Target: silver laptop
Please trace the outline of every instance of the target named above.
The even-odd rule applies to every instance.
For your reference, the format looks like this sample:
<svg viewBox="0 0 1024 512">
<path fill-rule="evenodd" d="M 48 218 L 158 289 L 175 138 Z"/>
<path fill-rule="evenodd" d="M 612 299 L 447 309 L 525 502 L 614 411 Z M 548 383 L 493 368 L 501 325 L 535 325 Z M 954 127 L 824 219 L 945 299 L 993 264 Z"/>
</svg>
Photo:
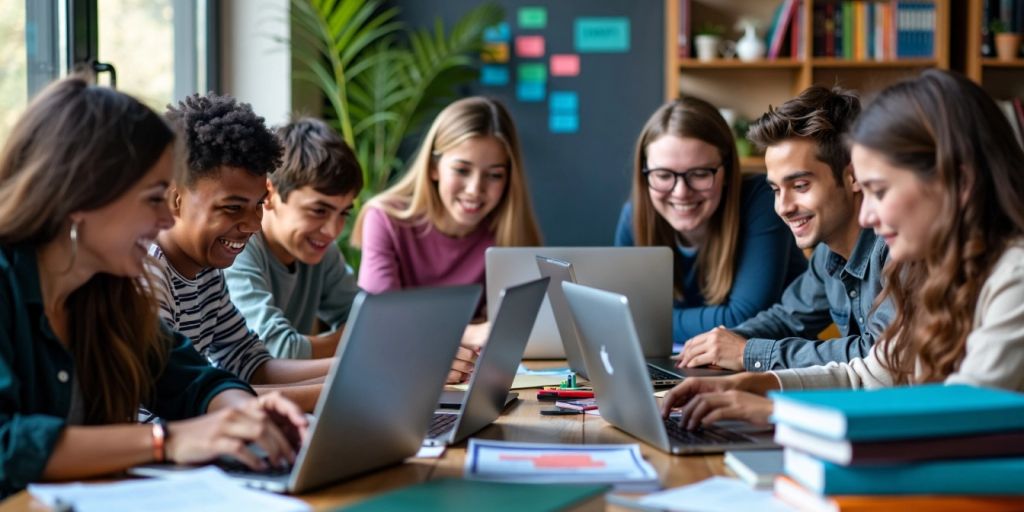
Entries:
<svg viewBox="0 0 1024 512">
<path fill-rule="evenodd" d="M 636 306 L 636 323 L 640 328 L 641 339 L 664 340 L 665 345 L 647 357 L 667 356 L 671 353 L 673 264 L 671 249 L 666 247 L 492 247 L 486 251 L 486 283 L 489 317 L 495 314 L 497 292 L 505 287 L 540 277 L 535 258 L 540 255 L 572 262 L 578 282 L 627 295 Z M 525 359 L 567 359 L 571 354 L 566 353 L 548 298 L 542 306 L 524 354 Z"/>
<path fill-rule="evenodd" d="M 573 340 L 566 343 L 566 351 L 571 368 L 576 372 L 586 376 L 586 371 L 579 347 L 579 337 L 575 323 L 562 289 L 562 282 L 577 283 L 573 263 L 538 255 L 536 259 L 541 275 L 552 278 L 547 291 L 559 332 L 563 340 Z M 657 387 L 672 386 L 679 383 L 686 376 L 716 376 L 736 373 L 730 370 L 706 368 L 677 368 L 676 363 L 665 350 L 666 344 L 671 350 L 671 340 L 640 338 L 640 347 L 645 357 L 652 385 Z"/>
<path fill-rule="evenodd" d="M 488 340 L 476 363 L 476 367 L 471 376 L 467 392 L 454 392 L 462 395 L 460 411 L 436 411 L 424 444 L 432 445 L 457 443 L 492 423 L 510 402 L 509 397 L 516 398 L 517 394 L 509 393 L 528 338 L 548 286 L 548 278 L 543 278 L 502 290 L 497 315 L 492 317 L 492 325 Z M 442 404 L 451 401 L 442 397 Z"/>
<path fill-rule="evenodd" d="M 679 425 L 679 418 L 674 416 L 663 420 L 648 382 L 648 371 L 640 347 L 628 299 L 622 295 L 567 282 L 562 286 L 579 331 L 582 351 L 590 381 L 594 389 L 601 416 L 614 426 L 666 452 L 675 454 L 716 453 L 727 450 L 760 449 L 777 446 L 772 442 L 772 431 L 770 427 L 758 427 L 742 422 L 720 422 L 711 427 L 690 432 Z"/>
<path fill-rule="evenodd" d="M 447 374 L 465 328 L 475 312 L 481 293 L 480 285 L 440 288 L 425 288 L 372 295 L 360 292 L 353 303 L 348 322 L 318 401 L 308 436 L 290 470 L 264 473 L 251 471 L 237 463 L 226 466 L 229 474 L 249 486 L 276 492 L 298 493 L 401 461 L 417 453 L 430 422 Z M 188 467 L 168 465 L 148 465 L 133 468 L 132 473 L 143 476 L 160 476 L 169 471 Z"/>
</svg>

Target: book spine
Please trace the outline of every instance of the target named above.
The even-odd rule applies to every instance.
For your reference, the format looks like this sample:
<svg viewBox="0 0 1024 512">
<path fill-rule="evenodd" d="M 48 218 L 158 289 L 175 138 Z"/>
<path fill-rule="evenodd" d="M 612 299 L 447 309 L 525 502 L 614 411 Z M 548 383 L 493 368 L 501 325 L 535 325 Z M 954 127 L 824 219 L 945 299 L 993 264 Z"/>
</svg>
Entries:
<svg viewBox="0 0 1024 512">
<path fill-rule="evenodd" d="M 975 459 L 958 461 L 942 461 L 871 467 L 845 467 L 822 461 L 787 448 L 784 457 L 785 474 L 815 492 L 826 495 L 881 495 L 904 494 L 967 495 L 1003 495 L 1024 496 L 1024 488 L 1021 484 L 1020 476 L 1024 470 L 1024 458 Z"/>
<path fill-rule="evenodd" d="M 677 44 L 680 58 L 687 59 L 691 57 L 690 32 L 690 8 L 691 0 L 679 0 L 679 23 Z"/>
</svg>

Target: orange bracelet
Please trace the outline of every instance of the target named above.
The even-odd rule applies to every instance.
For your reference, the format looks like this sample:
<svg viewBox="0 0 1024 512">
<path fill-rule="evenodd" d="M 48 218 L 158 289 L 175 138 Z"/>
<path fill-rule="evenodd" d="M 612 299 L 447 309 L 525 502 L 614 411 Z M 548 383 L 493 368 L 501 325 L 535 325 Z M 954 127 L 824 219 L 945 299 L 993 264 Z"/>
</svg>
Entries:
<svg viewBox="0 0 1024 512">
<path fill-rule="evenodd" d="M 164 425 L 159 422 L 154 422 L 152 425 L 152 445 L 153 457 L 156 462 L 164 462 L 166 458 L 165 443 L 166 433 Z"/>
</svg>

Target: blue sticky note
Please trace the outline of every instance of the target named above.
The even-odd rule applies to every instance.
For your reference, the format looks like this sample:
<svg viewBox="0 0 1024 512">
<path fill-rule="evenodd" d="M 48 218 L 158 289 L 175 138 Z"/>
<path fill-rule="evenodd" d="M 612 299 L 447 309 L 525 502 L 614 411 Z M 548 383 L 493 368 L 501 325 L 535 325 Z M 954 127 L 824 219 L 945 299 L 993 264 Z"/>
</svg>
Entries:
<svg viewBox="0 0 1024 512">
<path fill-rule="evenodd" d="M 624 53 L 630 50 L 630 20 L 625 17 L 583 17 L 575 19 L 574 26 L 574 42 L 576 51 L 581 53 L 586 52 Z"/>
<path fill-rule="evenodd" d="M 509 24 L 506 22 L 501 22 L 493 26 L 486 28 L 484 32 L 484 42 L 490 43 L 497 42 L 506 42 L 510 41 L 510 33 Z"/>
<path fill-rule="evenodd" d="M 485 86 L 507 86 L 510 81 L 510 75 L 508 67 L 503 65 L 481 65 L 480 83 Z"/>
<path fill-rule="evenodd" d="M 579 119 L 577 113 L 566 114 L 552 113 L 549 119 L 549 128 L 552 133 L 576 133 L 579 129 Z"/>
<path fill-rule="evenodd" d="M 536 102 L 543 101 L 545 96 L 545 84 L 541 82 L 519 82 L 517 85 L 517 100 L 525 102 Z"/>
<path fill-rule="evenodd" d="M 549 107 L 552 113 L 565 114 L 576 114 L 578 110 L 578 94 L 574 91 L 552 91 L 549 96 Z"/>
</svg>

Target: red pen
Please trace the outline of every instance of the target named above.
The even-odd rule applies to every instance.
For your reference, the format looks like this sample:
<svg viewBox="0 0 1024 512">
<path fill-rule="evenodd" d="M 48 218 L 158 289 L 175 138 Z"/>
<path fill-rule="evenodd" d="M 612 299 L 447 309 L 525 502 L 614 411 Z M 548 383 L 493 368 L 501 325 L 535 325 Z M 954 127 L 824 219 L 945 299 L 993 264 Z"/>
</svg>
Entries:
<svg viewBox="0 0 1024 512">
<path fill-rule="evenodd" d="M 539 390 L 537 393 L 537 399 L 549 399 L 572 398 L 592 398 L 595 396 L 593 391 L 569 390 Z"/>
</svg>

